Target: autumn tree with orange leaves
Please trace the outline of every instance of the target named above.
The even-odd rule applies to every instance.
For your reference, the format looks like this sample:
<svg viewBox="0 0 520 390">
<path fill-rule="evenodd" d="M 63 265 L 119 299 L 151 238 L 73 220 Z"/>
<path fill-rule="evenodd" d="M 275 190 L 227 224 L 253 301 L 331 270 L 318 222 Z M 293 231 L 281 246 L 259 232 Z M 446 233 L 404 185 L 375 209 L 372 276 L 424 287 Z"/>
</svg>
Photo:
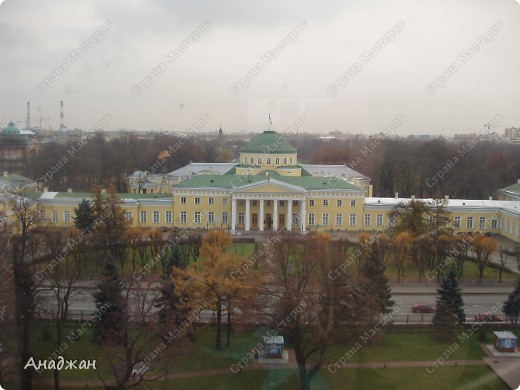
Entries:
<svg viewBox="0 0 520 390">
<path fill-rule="evenodd" d="M 246 274 L 236 273 L 241 267 L 243 260 L 234 254 L 226 252 L 231 244 L 231 239 L 228 233 L 221 230 L 214 230 L 209 232 L 203 240 L 198 261 L 193 263 L 184 270 L 174 268 L 174 283 L 179 294 L 186 296 L 191 309 L 200 310 L 201 307 L 215 311 L 216 321 L 216 334 L 215 349 L 220 352 L 222 348 L 222 316 L 225 309 L 229 313 L 228 320 L 230 320 L 233 313 L 233 307 L 239 306 L 242 311 L 246 310 L 246 303 L 251 295 L 251 286 L 248 282 Z"/>
<path fill-rule="evenodd" d="M 490 261 L 491 254 L 497 250 L 498 244 L 496 238 L 492 237 L 488 237 L 484 235 L 479 233 L 474 236 L 472 240 L 471 247 L 476 256 L 475 260 L 475 264 L 479 272 L 479 281 L 481 284 L 484 271 Z"/>
</svg>

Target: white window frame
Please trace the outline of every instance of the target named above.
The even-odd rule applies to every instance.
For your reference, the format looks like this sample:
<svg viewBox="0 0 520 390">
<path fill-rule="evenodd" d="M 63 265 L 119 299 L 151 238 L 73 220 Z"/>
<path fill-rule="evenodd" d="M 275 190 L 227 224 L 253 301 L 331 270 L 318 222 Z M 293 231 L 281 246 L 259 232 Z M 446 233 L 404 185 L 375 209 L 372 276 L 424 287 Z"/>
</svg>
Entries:
<svg viewBox="0 0 520 390">
<path fill-rule="evenodd" d="M 160 212 L 156 210 L 154 210 L 152 215 L 153 223 L 156 224 L 160 223 Z"/>
<path fill-rule="evenodd" d="M 182 224 L 186 224 L 187 222 L 187 212 L 185 211 L 181 211 L 180 214 L 180 223 Z"/>
<path fill-rule="evenodd" d="M 166 211 L 165 214 L 165 223 L 170 224 L 172 223 L 172 211 Z"/>
<path fill-rule="evenodd" d="M 146 223 L 147 221 L 147 212 L 143 210 L 141 210 L 140 213 L 140 223 Z"/>
</svg>

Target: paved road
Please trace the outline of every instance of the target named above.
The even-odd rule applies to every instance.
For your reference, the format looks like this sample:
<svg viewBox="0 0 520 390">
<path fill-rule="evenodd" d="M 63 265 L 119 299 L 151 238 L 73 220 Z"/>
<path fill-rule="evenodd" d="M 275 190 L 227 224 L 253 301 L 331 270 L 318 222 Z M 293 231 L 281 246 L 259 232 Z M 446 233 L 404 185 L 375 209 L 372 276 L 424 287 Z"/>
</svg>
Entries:
<svg viewBox="0 0 520 390">
<path fill-rule="evenodd" d="M 422 314 L 412 313 L 412 304 L 419 302 L 434 304 L 437 296 L 436 291 L 436 287 L 414 286 L 407 287 L 399 286 L 394 286 L 392 289 L 397 312 L 394 320 L 399 323 L 406 322 L 410 323 L 413 322 L 422 323 L 431 321 L 432 314 Z M 493 311 L 497 313 L 503 313 L 499 305 L 504 303 L 513 287 L 508 286 L 504 287 L 499 287 L 468 287 L 463 289 L 463 299 L 465 303 L 465 309 L 468 320 L 472 320 L 475 314 L 489 311 Z M 77 292 L 71 299 L 70 311 L 72 318 L 87 318 L 96 310 L 92 294 L 93 290 L 88 287 Z M 44 300 L 46 307 L 51 308 L 55 299 L 53 292 L 48 289 L 42 289 L 40 295 Z M 210 322 L 213 316 L 213 311 L 206 310 L 201 313 L 200 318 L 201 322 Z M 130 302 L 131 309 L 135 311 L 138 307 L 136 297 L 131 295 Z M 153 298 L 151 294 L 146 301 L 149 304 Z M 151 312 L 156 312 L 157 308 L 153 308 Z"/>
</svg>

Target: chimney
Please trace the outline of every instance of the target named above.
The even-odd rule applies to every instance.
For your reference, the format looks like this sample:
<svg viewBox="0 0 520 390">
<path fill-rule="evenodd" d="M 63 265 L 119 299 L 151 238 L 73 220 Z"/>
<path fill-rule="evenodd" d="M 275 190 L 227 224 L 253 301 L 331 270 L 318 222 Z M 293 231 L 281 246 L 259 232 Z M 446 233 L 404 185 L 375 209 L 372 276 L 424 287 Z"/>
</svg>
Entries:
<svg viewBox="0 0 520 390">
<path fill-rule="evenodd" d="M 493 197 L 491 196 L 489 196 L 489 200 L 493 200 Z"/>
<path fill-rule="evenodd" d="M 395 192 L 395 199 L 398 199 L 398 192 Z"/>
<path fill-rule="evenodd" d="M 415 195 L 412 195 L 411 198 L 412 201 L 415 201 Z"/>
<path fill-rule="evenodd" d="M 517 182 L 517 184 L 520 184 L 520 179 L 518 179 Z"/>
<path fill-rule="evenodd" d="M 3 174 L 4 177 L 7 177 L 8 176 L 8 172 L 6 171 L 4 171 Z"/>
<path fill-rule="evenodd" d="M 445 197 L 444 197 L 447 202 L 449 199 L 449 195 L 445 195 Z"/>
<path fill-rule="evenodd" d="M 72 193 L 72 188 L 68 188 L 67 191 L 68 193 Z"/>
<path fill-rule="evenodd" d="M 48 192 L 48 187 L 44 187 L 43 190 L 43 192 Z"/>
</svg>

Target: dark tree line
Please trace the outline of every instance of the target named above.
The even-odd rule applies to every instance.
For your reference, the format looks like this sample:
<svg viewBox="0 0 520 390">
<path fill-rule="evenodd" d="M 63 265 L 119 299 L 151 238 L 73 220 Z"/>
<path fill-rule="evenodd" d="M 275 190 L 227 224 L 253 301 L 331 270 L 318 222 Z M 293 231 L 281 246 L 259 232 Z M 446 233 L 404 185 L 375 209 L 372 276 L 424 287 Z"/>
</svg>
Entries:
<svg viewBox="0 0 520 390">
<path fill-rule="evenodd" d="M 394 140 L 374 138 L 363 140 L 321 140 L 313 137 L 300 135 L 290 138 L 290 142 L 298 148 L 298 155 L 300 160 L 307 163 L 328 164 L 346 164 L 352 168 L 370 177 L 374 186 L 374 196 L 392 197 L 397 191 L 402 198 L 414 195 L 418 197 L 433 197 L 437 192 L 454 198 L 485 199 L 489 196 L 495 196 L 496 190 L 516 182 L 520 175 L 520 145 L 503 144 L 481 141 L 473 145 L 449 142 L 441 138 L 427 140 L 407 139 Z"/>
<path fill-rule="evenodd" d="M 90 191 L 92 187 L 98 185 L 104 188 L 114 186 L 119 193 L 127 192 L 126 176 L 137 170 L 145 170 L 154 173 L 168 173 L 191 162 L 226 162 L 235 156 L 227 148 L 212 141 L 207 141 L 191 137 L 187 139 L 176 136 L 162 134 L 148 138 L 139 138 L 136 134 L 108 140 L 103 133 L 99 132 L 84 141 L 78 141 L 67 144 L 50 144 L 29 161 L 28 176 L 34 179 L 43 179 L 41 186 L 56 191 L 65 191 L 70 187 L 75 191 Z M 159 159 L 159 154 L 165 150 L 172 150 L 170 157 Z"/>
</svg>

